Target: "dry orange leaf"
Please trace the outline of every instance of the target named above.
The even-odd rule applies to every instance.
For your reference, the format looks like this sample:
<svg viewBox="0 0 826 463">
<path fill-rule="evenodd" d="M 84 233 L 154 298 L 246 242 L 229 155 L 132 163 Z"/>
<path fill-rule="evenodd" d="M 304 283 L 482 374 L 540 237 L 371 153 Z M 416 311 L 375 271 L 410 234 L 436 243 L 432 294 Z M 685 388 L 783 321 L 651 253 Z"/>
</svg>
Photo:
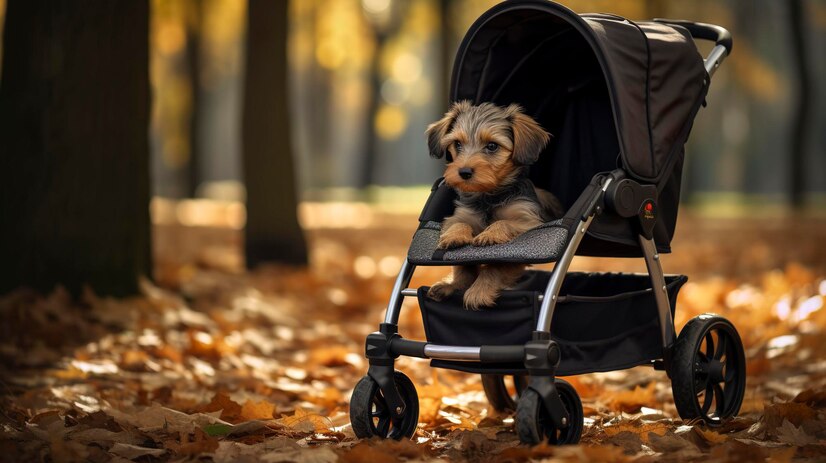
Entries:
<svg viewBox="0 0 826 463">
<path fill-rule="evenodd" d="M 694 430 L 704 438 L 707 442 L 714 444 L 719 444 L 724 442 L 728 440 L 728 436 L 721 434 L 717 432 L 699 427 L 695 427 Z"/>
<path fill-rule="evenodd" d="M 817 418 L 817 412 L 804 403 L 789 402 L 787 403 L 779 403 L 771 405 L 765 408 L 764 413 L 764 422 L 773 428 L 779 427 L 785 418 L 796 426 L 800 426 L 803 422 Z"/>
<path fill-rule="evenodd" d="M 332 427 L 332 424 L 329 418 L 316 414 L 311 413 L 301 408 L 297 408 L 292 416 L 282 416 L 280 422 L 286 426 L 297 431 L 322 433 L 329 432 Z"/>
<path fill-rule="evenodd" d="M 241 408 L 240 416 L 244 420 L 268 420 L 273 419 L 273 415 L 275 410 L 275 406 L 265 401 L 255 402 L 248 399 Z"/>
<path fill-rule="evenodd" d="M 341 345 L 329 346 L 313 349 L 311 352 L 310 364 L 315 365 L 321 365 L 329 367 L 333 367 L 344 366 L 349 364 L 345 359 L 346 356 L 351 353 L 351 350 L 345 346 Z"/>
<path fill-rule="evenodd" d="M 654 395 L 656 384 L 652 382 L 645 387 L 636 386 L 632 391 L 622 391 L 614 393 L 610 401 L 611 408 L 625 412 L 632 413 L 638 412 L 642 406 L 651 406 L 655 401 Z"/>
<path fill-rule="evenodd" d="M 242 406 L 233 400 L 224 392 L 217 392 L 209 403 L 201 407 L 198 411 L 207 412 L 212 412 L 221 411 L 220 419 L 231 422 L 238 421 L 242 414 Z"/>
<path fill-rule="evenodd" d="M 673 426 L 667 422 L 651 422 L 647 423 L 635 421 L 625 421 L 614 425 L 604 427 L 603 429 L 606 434 L 610 437 L 614 436 L 622 432 L 629 432 L 639 436 L 642 441 L 648 443 L 649 441 L 649 434 L 652 433 L 662 436 Z"/>
<path fill-rule="evenodd" d="M 360 463 L 364 462 L 377 463 L 394 463 L 398 461 L 396 454 L 390 449 L 372 446 L 368 442 L 364 441 L 352 447 L 348 452 L 342 454 L 339 462 L 344 463 Z"/>
<path fill-rule="evenodd" d="M 335 410 L 341 404 L 347 401 L 339 389 L 332 387 L 328 387 L 320 391 L 312 391 L 312 393 L 302 395 L 303 399 L 325 408 L 329 411 Z"/>
</svg>

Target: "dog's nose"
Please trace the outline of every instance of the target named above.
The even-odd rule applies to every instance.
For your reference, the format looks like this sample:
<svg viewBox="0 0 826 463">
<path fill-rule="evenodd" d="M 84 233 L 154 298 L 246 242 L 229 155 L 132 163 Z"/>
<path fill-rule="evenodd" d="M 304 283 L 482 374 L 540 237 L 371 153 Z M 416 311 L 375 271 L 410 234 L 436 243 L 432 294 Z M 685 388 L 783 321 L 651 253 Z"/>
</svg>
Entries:
<svg viewBox="0 0 826 463">
<path fill-rule="evenodd" d="M 472 177 L 473 173 L 473 168 L 463 167 L 458 170 L 460 177 L 466 180 Z"/>
</svg>

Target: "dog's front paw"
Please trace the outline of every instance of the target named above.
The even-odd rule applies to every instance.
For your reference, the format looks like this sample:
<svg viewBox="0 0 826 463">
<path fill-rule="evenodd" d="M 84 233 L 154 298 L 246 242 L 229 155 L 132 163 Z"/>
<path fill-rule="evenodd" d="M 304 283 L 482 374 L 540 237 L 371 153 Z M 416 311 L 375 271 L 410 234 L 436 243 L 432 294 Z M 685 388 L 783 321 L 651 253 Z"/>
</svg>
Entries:
<svg viewBox="0 0 826 463">
<path fill-rule="evenodd" d="M 498 295 L 496 291 L 493 291 L 488 288 L 477 286 L 473 286 L 465 292 L 463 299 L 463 304 L 466 309 L 471 310 L 479 310 L 484 307 L 490 307 L 494 305 Z"/>
<path fill-rule="evenodd" d="M 439 282 L 430 287 L 427 294 L 428 297 L 436 301 L 441 301 L 448 297 L 455 292 L 456 289 L 453 284 L 449 283 Z"/>
<path fill-rule="evenodd" d="M 468 225 L 463 223 L 457 223 L 442 231 L 437 247 L 440 249 L 447 249 L 467 245 L 473 242 L 472 228 Z"/>
<path fill-rule="evenodd" d="M 510 241 L 513 237 L 505 227 L 496 226 L 495 224 L 489 227 L 476 236 L 473 240 L 473 245 L 478 246 L 485 246 L 506 243 Z"/>
</svg>

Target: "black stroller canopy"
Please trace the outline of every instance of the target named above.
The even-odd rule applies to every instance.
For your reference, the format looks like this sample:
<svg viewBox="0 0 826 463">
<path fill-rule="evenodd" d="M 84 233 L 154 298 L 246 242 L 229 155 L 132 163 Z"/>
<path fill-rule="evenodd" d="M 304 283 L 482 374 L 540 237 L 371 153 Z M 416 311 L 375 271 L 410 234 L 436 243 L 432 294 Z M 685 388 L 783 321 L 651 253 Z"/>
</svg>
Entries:
<svg viewBox="0 0 826 463">
<path fill-rule="evenodd" d="M 609 138 L 616 132 L 616 140 L 591 142 L 596 158 L 587 162 L 587 179 L 601 169 L 608 170 L 617 167 L 619 153 L 622 167 L 637 180 L 659 183 L 666 180 L 682 150 L 696 112 L 704 97 L 708 81 L 701 57 L 689 33 L 683 27 L 650 22 L 635 23 L 617 16 L 600 14 L 580 15 L 558 4 L 539 0 L 515 0 L 499 4 L 480 17 L 471 27 L 459 48 L 452 78 L 451 99 L 455 101 L 467 99 L 476 103 L 490 101 L 498 104 L 519 103 L 556 137 L 565 124 L 562 113 L 569 105 L 572 94 L 583 88 L 589 88 L 588 95 L 604 100 L 601 104 L 590 104 L 587 111 L 599 127 L 611 129 L 611 133 L 592 131 L 593 135 Z M 598 107 L 607 115 L 594 114 Z M 581 152 L 565 154 L 588 155 Z M 586 122 L 580 117 L 579 126 Z"/>
</svg>

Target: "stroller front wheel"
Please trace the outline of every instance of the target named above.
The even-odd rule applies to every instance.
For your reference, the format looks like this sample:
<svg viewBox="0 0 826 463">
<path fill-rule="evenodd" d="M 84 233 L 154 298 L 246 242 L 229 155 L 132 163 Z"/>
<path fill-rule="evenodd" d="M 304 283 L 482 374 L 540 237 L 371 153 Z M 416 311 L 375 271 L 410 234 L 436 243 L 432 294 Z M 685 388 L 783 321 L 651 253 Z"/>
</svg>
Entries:
<svg viewBox="0 0 826 463">
<path fill-rule="evenodd" d="M 560 445 L 575 444 L 579 442 L 584 426 L 584 415 L 581 401 L 575 389 L 568 382 L 561 379 L 555 379 L 555 386 L 563 405 L 570 416 L 570 423 L 566 428 L 558 429 L 553 423 L 550 414 L 545 407 L 541 396 L 534 389 L 526 389 L 519 399 L 515 418 L 517 433 L 521 442 L 526 444 L 535 445 L 545 441 L 552 445 Z"/>
<path fill-rule="evenodd" d="M 721 316 L 713 314 L 703 314 L 690 320 L 682 330 L 675 345 L 670 369 L 674 401 L 679 414 L 684 421 L 700 419 L 710 426 L 719 426 L 726 419 L 733 417 L 738 413 L 744 397 L 746 377 L 746 366 L 743 345 L 739 335 L 733 324 Z"/>
<path fill-rule="evenodd" d="M 367 374 L 355 386 L 350 402 L 350 417 L 353 430 L 358 438 L 368 438 L 376 436 L 398 440 L 412 437 L 417 427 L 419 411 L 419 403 L 416 389 L 410 379 L 400 371 L 394 371 L 394 378 L 395 385 L 405 405 L 404 414 L 399 420 L 393 421 L 392 416 L 378 383 Z"/>
</svg>

